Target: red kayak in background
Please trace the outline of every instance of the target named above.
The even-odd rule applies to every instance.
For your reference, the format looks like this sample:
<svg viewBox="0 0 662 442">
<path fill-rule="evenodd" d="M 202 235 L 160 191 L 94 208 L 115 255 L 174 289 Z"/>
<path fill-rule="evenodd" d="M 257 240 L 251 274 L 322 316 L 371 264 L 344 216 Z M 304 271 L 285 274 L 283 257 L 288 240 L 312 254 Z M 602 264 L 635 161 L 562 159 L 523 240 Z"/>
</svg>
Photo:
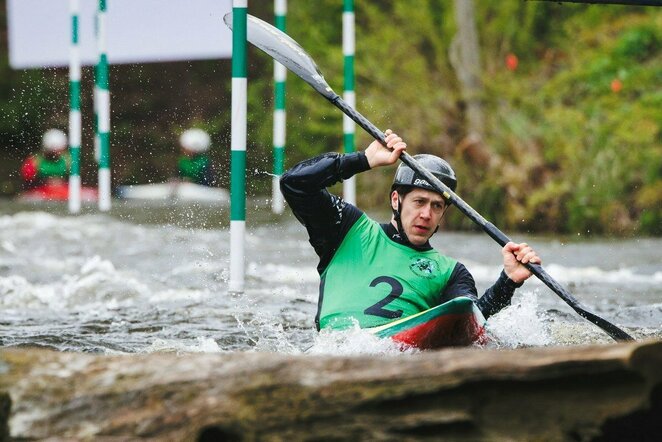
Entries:
<svg viewBox="0 0 662 442">
<path fill-rule="evenodd" d="M 67 182 L 60 183 L 51 183 L 42 185 L 20 193 L 18 198 L 23 201 L 67 201 L 69 197 L 69 186 Z M 98 200 L 98 193 L 97 188 L 91 187 L 81 187 L 81 201 L 86 202 L 93 202 Z"/>
</svg>

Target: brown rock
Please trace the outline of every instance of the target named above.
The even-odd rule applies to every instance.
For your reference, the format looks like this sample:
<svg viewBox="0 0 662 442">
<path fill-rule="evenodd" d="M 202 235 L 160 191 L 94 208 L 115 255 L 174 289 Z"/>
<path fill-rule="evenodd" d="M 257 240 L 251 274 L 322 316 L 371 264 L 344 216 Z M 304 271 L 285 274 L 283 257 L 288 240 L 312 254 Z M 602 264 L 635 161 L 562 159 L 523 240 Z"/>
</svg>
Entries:
<svg viewBox="0 0 662 442">
<path fill-rule="evenodd" d="M 0 382 L 0 405 L 5 391 L 11 396 L 10 433 L 14 438 L 118 439 L 154 438 L 160 440 L 407 440 L 428 438 L 450 440 L 617 440 L 625 434 L 630 441 L 659 435 L 662 404 L 662 341 L 599 346 L 538 348 L 510 350 L 455 349 L 400 356 L 339 357 L 261 353 L 99 356 L 28 349 L 5 349 L 0 351 L 0 369 L 5 366 Z"/>
</svg>

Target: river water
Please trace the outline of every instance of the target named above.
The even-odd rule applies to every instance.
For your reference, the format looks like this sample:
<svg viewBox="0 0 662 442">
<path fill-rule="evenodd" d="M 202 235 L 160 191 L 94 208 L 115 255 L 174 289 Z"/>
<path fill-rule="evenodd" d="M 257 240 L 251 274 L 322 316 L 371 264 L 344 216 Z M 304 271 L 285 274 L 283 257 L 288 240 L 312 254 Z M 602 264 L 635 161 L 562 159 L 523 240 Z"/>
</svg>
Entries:
<svg viewBox="0 0 662 442">
<path fill-rule="evenodd" d="M 99 214 L 94 207 L 85 207 L 81 215 L 69 216 L 63 204 L 34 205 L 0 199 L 0 346 L 37 346 L 66 351 L 109 353 L 270 351 L 292 353 L 354 354 L 359 353 L 399 353 L 396 347 L 358 330 L 318 334 L 314 328 L 318 286 L 317 261 L 305 232 L 289 212 L 282 216 L 271 215 L 265 201 L 255 200 L 248 202 L 246 249 L 246 285 L 244 294 L 229 294 L 229 207 L 167 204 L 153 205 L 115 201 L 110 214 Z M 573 293 L 587 309 L 617 324 L 637 338 L 662 337 L 662 238 L 612 239 L 585 239 L 581 235 L 559 238 L 511 234 L 514 239 L 530 242 L 543 258 L 546 270 Z M 612 342 L 604 332 L 578 315 L 533 277 L 516 293 L 512 305 L 488 321 L 489 346 L 508 347 L 566 345 Z M 463 262 L 473 274 L 481 294 L 500 273 L 500 248 L 484 234 L 441 232 L 431 241 L 438 250 Z M 378 220 L 387 215 L 372 214 Z"/>
</svg>

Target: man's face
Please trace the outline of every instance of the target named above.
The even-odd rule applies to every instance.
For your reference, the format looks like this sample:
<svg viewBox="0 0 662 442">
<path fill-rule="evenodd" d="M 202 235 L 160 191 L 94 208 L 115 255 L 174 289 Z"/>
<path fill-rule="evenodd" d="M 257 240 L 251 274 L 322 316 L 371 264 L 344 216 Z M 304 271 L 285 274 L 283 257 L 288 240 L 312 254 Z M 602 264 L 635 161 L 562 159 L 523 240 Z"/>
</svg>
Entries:
<svg viewBox="0 0 662 442">
<path fill-rule="evenodd" d="M 404 230 L 409 240 L 413 245 L 420 246 L 426 243 L 436 230 L 443 216 L 446 206 L 445 200 L 440 194 L 430 191 L 417 188 L 408 193 L 402 200 L 400 208 L 401 222 Z M 399 194 L 395 190 L 391 195 L 391 204 L 394 209 L 397 208 Z"/>
</svg>

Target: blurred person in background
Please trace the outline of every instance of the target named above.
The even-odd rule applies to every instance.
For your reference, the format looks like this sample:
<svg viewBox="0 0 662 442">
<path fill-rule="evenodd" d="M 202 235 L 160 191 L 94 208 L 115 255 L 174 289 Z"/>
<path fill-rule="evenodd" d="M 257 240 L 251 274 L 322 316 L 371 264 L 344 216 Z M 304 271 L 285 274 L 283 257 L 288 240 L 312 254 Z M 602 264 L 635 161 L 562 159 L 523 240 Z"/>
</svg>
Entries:
<svg viewBox="0 0 662 442">
<path fill-rule="evenodd" d="M 67 150 L 67 136 L 61 130 L 55 129 L 50 129 L 44 133 L 42 140 L 42 148 L 41 152 L 32 155 L 25 160 L 21 169 L 21 174 L 24 181 L 24 187 L 28 189 L 46 185 L 61 185 L 65 183 L 69 175 L 71 163 L 71 158 Z"/>
<path fill-rule="evenodd" d="M 201 185 L 210 186 L 216 184 L 216 177 L 212 165 L 211 160 L 207 153 L 210 146 L 210 137 L 203 129 L 193 128 L 183 132 L 180 137 L 181 154 L 178 161 L 178 174 L 180 179 L 186 181 Z"/>
</svg>

